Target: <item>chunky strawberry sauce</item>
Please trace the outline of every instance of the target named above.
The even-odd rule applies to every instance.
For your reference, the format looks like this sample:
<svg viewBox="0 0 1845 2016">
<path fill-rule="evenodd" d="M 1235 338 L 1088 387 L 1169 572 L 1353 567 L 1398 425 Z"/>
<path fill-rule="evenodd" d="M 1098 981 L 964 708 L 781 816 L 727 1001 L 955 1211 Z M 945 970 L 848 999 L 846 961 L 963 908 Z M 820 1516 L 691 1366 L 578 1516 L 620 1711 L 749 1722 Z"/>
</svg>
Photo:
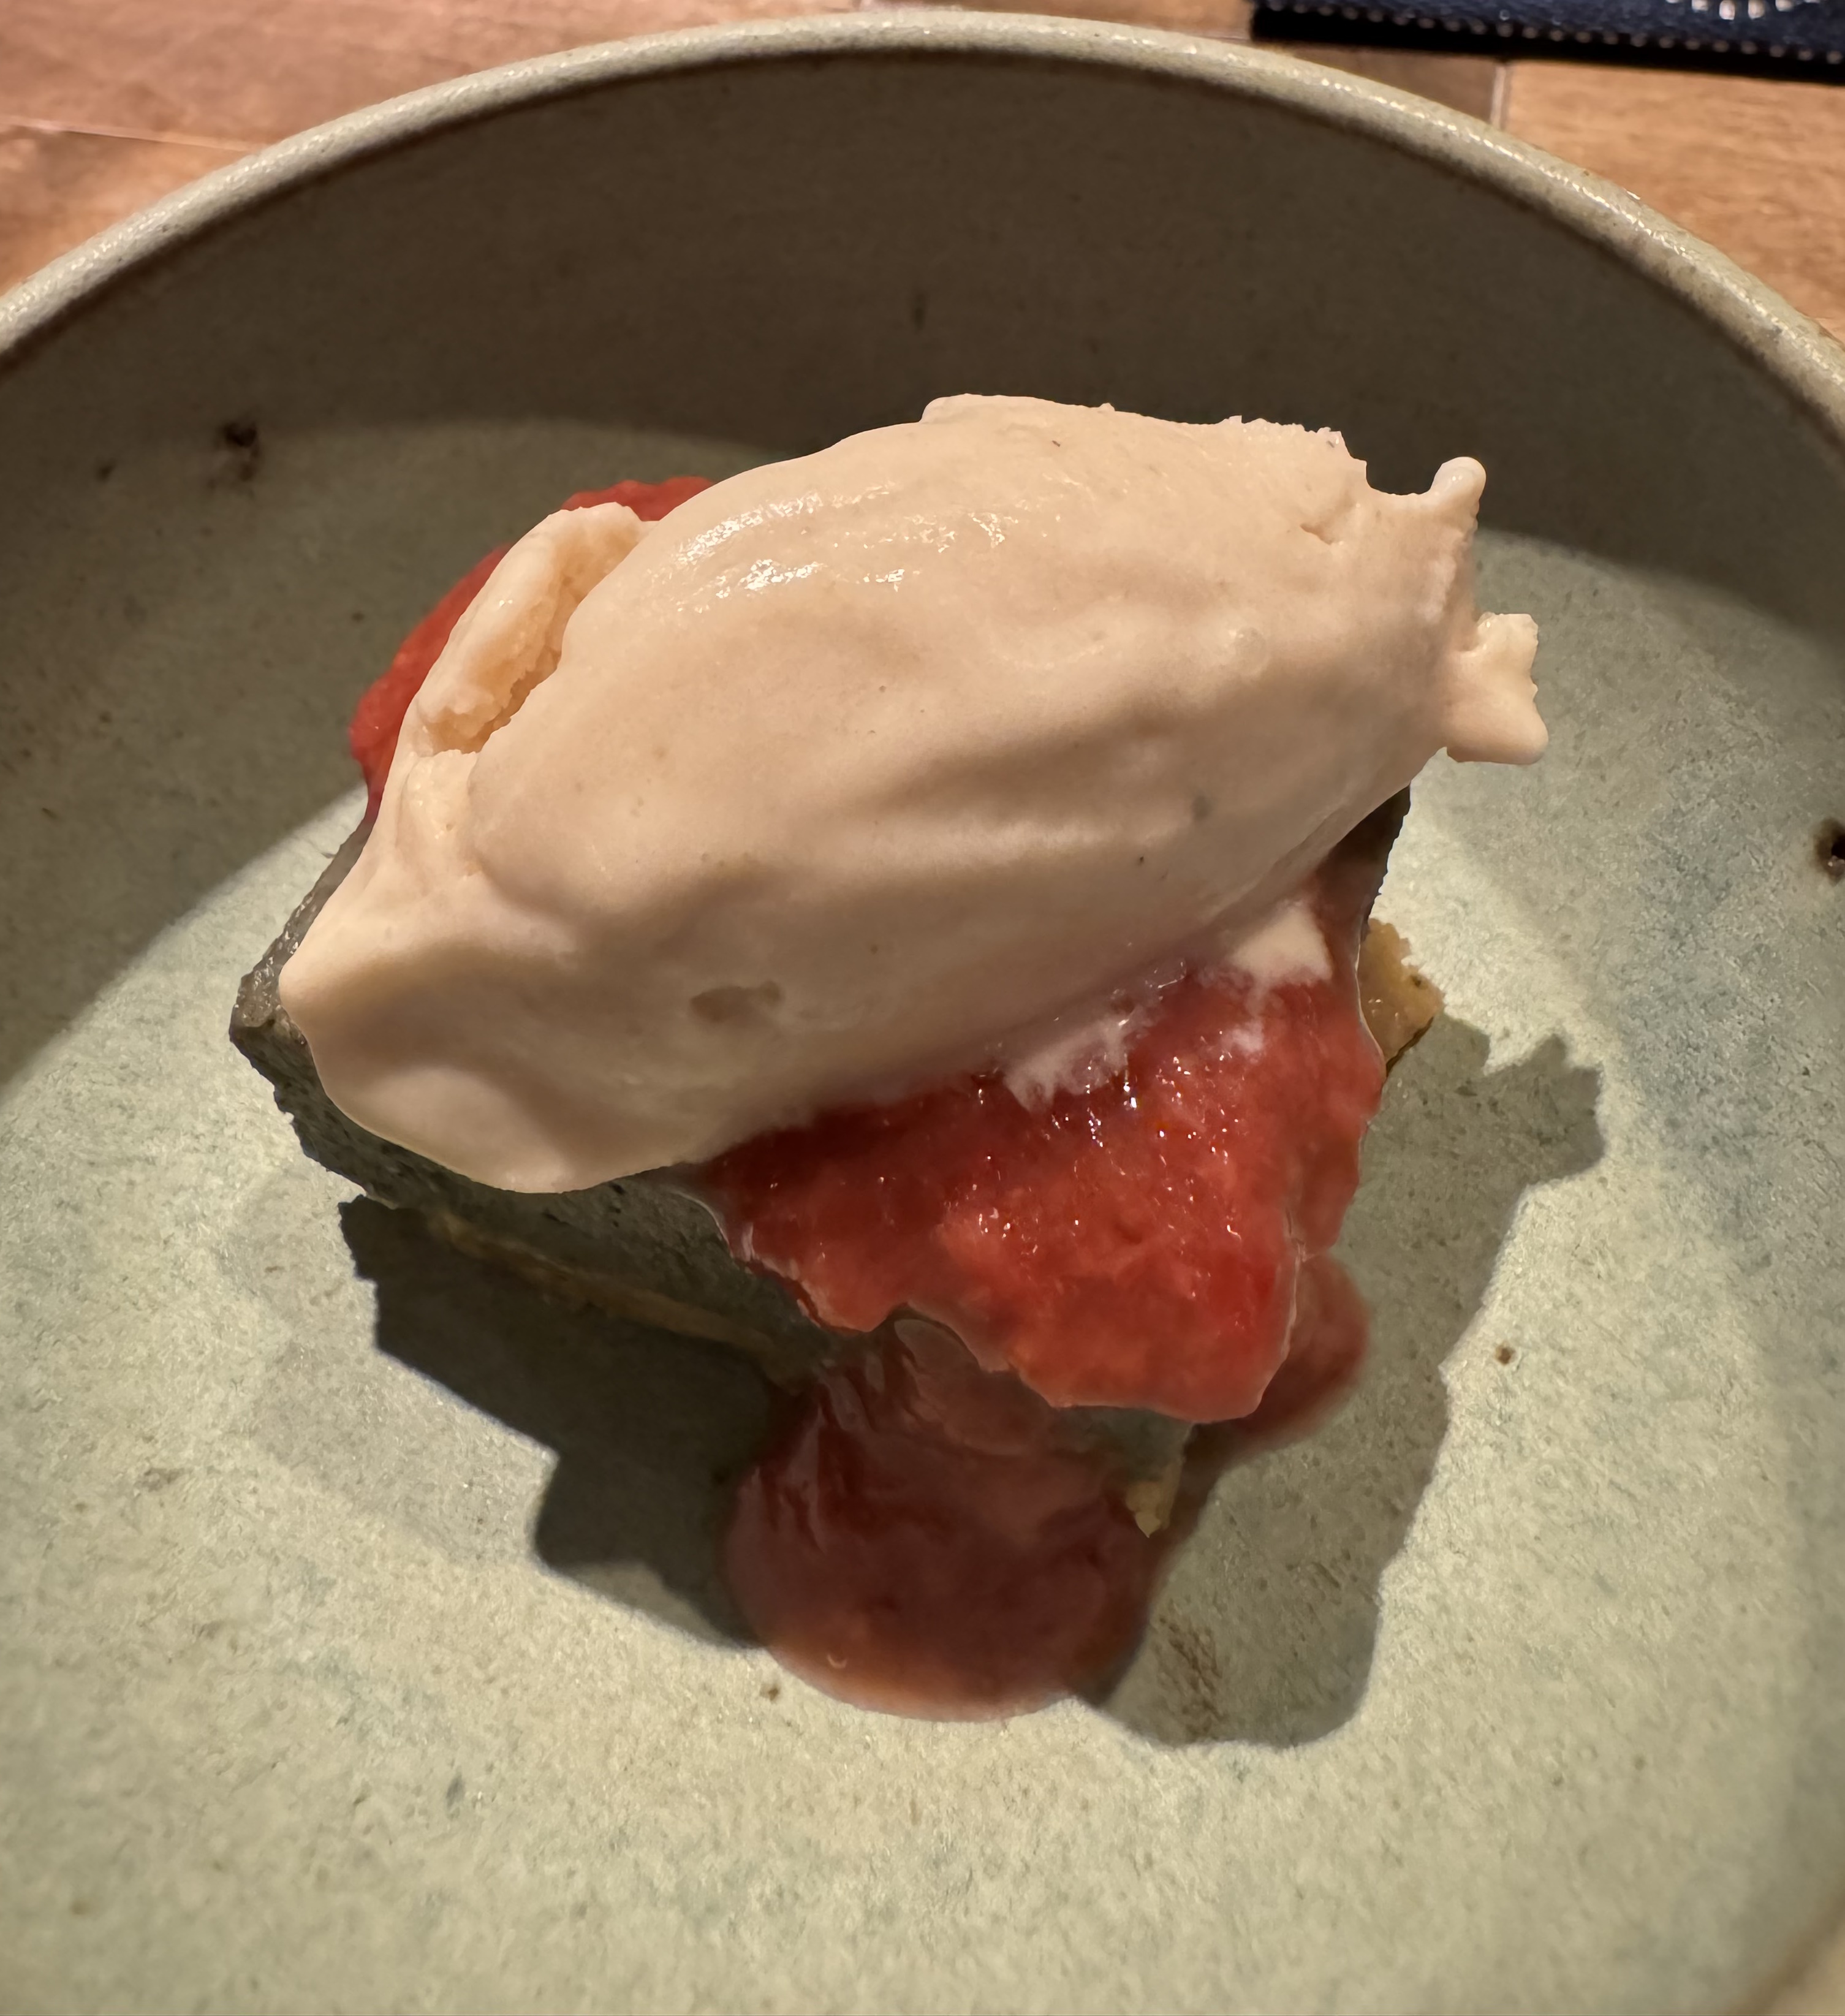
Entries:
<svg viewBox="0 0 1845 2016">
<path fill-rule="evenodd" d="M 1312 1431 L 1354 1382 L 1368 1341 L 1365 1305 L 1328 1248 L 1357 1183 L 1358 1143 L 1380 1096 L 1383 1062 L 1360 1016 L 1354 962 L 1394 826 L 1386 816 L 1341 848 L 1317 876 L 1313 895 L 1332 958 L 1332 977 L 1261 988 L 1243 974 L 1193 976 L 1167 993 L 1132 1046 L 1121 1080 L 1028 1109 L 995 1077 L 967 1077 L 891 1106 L 855 1109 L 742 1145 L 701 1172 L 737 1250 L 794 1282 L 824 1321 L 869 1329 L 897 1305 L 939 1320 L 888 1324 L 864 1353 L 826 1373 L 742 1485 L 726 1543 L 726 1575 L 746 1621 L 781 1661 L 822 1690 L 864 1706 L 943 1717 L 1007 1714 L 1105 1687 L 1138 1645 L 1163 1568 L 1227 1464 Z M 1166 1521 L 1144 1532 L 1118 1442 L 1071 1404 L 1143 1408 L 1216 1424 L 1192 1435 Z"/>
<path fill-rule="evenodd" d="M 913 1322 L 827 1373 L 805 1396 L 793 1426 L 744 1478 L 725 1543 L 726 1576 L 750 1626 L 782 1661 L 822 1690 L 864 1705 L 910 1712 L 975 1715 L 1026 1709 L 1100 1682 L 1139 1638 L 1163 1550 L 1136 1525 L 1105 1451 L 1015 1379 L 984 1373 L 946 1332 Z"/>
<path fill-rule="evenodd" d="M 1332 1246 L 1358 1178 L 1358 1145 L 1382 1092 L 1383 1062 L 1359 1013 L 1354 920 L 1326 915 L 1333 974 L 1264 988 L 1235 970 L 1186 977 L 1162 995 L 1130 1046 L 1125 1075 L 1088 1093 L 1059 1093 L 1039 1108 L 1021 1103 L 998 1075 L 961 1077 L 897 1103 L 832 1111 L 805 1127 L 755 1138 L 717 1159 L 700 1178 L 739 1253 L 796 1284 L 821 1321 L 867 1331 L 903 1307 L 948 1325 L 989 1368 L 1009 1367 L 1053 1404 L 1138 1407 L 1194 1421 L 1241 1417 L 1254 1409 L 1286 1356 L 1301 1261 Z"/>
<path fill-rule="evenodd" d="M 1325 935 L 1332 972 L 1264 986 L 1234 969 L 1186 976 L 1145 1013 L 1119 1078 L 1027 1106 L 996 1075 L 966 1075 L 894 1103 L 846 1108 L 739 1145 L 697 1173 L 736 1253 L 788 1282 L 825 1323 L 876 1334 L 811 1387 L 740 1486 L 725 1543 L 725 1571 L 746 1621 L 782 1662 L 824 1690 L 863 1705 L 936 1715 L 1002 1715 L 1104 1686 L 1136 1646 L 1165 1564 L 1226 1464 L 1311 1430 L 1356 1379 L 1367 1341 L 1365 1306 L 1329 1250 L 1357 1183 L 1358 1146 L 1382 1092 L 1383 1063 L 1359 1013 L 1355 956 L 1401 807 L 1375 814 L 1323 866 L 1307 891 Z M 506 549 L 485 557 L 417 626 L 357 708 L 349 735 L 376 810 L 405 711 L 456 624 Z M 1083 1407 L 1138 1408 L 1213 1426 L 1193 1435 L 1154 1518 L 1116 1440 Z M 577 494 L 565 509 L 617 501 L 656 520 L 707 484 L 687 477 Z"/>
<path fill-rule="evenodd" d="M 1168 1520 L 1149 1535 L 1134 1517 L 1120 1457 L 1089 1418 L 1051 1407 L 1011 1375 L 984 1372 L 951 1336 L 929 1323 L 901 1323 L 810 1389 L 792 1423 L 743 1481 L 726 1542 L 726 1576 L 749 1625 L 782 1663 L 822 1690 L 864 1707 L 956 1719 L 1025 1712 L 1064 1694 L 1094 1694 L 1120 1670 L 1139 1641 L 1163 1569 L 1226 1465 L 1309 1431 L 1350 1387 L 1364 1352 L 1363 1305 L 1336 1264 L 1322 1258 L 1304 1266 L 1293 1350 L 1254 1414 L 1192 1438 Z"/>
</svg>

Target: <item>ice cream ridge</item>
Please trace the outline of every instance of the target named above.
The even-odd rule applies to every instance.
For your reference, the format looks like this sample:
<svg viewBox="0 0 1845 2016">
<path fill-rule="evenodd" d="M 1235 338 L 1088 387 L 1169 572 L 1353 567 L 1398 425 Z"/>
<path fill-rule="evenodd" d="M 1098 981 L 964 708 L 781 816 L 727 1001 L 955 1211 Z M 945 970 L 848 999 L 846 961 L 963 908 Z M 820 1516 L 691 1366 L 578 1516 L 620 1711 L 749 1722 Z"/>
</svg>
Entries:
<svg viewBox="0 0 1845 2016">
<path fill-rule="evenodd" d="M 1353 898 L 1328 866 L 1340 842 L 1444 749 L 1455 759 L 1525 764 L 1541 754 L 1530 619 L 1476 610 L 1470 547 L 1484 471 L 1451 460 L 1422 495 L 1378 493 L 1336 435 L 1250 420 L 1196 426 L 1022 398 L 969 398 L 706 488 L 651 525 L 618 502 L 554 514 L 511 548 L 472 599 L 408 708 L 365 849 L 281 974 L 281 992 L 331 1099 L 362 1126 L 489 1186 L 545 1192 L 685 1165 L 742 1255 L 789 1279 L 824 1322 L 869 1330 L 899 1308 L 943 1325 L 1056 1402 L 1150 1406 L 1187 1420 L 1231 1418 L 1257 1406 L 1307 1314 L 1352 1292 L 1325 1272 L 1383 1069 L 1358 1013 L 1352 962 L 1374 885 Z"/>
</svg>

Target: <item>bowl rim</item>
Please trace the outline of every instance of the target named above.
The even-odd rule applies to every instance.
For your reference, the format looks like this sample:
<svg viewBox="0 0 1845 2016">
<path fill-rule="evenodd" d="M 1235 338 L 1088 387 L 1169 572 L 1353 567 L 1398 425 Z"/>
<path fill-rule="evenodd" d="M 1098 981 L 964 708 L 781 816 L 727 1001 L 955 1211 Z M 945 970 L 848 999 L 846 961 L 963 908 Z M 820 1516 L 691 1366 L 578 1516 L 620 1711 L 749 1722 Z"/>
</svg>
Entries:
<svg viewBox="0 0 1845 2016">
<path fill-rule="evenodd" d="M 901 5 L 864 13 L 813 15 L 681 29 L 564 50 L 446 80 L 351 112 L 246 155 L 109 227 L 0 296 L 0 379 L 119 283 L 279 196 L 427 135 L 523 106 L 584 94 L 605 85 L 692 70 L 818 57 L 973 56 L 1091 64 L 1203 85 L 1368 137 L 1479 183 L 1574 232 L 1695 311 L 1778 385 L 1839 452 L 1845 455 L 1845 345 L 1735 262 L 1604 178 L 1566 163 L 1468 114 L 1345 71 L 1248 45 L 1124 24 L 1023 13 L 962 13 L 933 6 Z"/>
</svg>

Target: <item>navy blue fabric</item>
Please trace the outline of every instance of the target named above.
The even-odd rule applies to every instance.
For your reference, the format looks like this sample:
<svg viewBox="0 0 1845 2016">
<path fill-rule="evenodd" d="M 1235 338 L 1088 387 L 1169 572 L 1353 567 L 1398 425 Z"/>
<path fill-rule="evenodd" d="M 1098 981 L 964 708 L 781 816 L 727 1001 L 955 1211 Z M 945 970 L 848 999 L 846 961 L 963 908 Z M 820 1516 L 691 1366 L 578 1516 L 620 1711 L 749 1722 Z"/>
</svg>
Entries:
<svg viewBox="0 0 1845 2016">
<path fill-rule="evenodd" d="M 1256 38 L 1451 49 L 1462 45 L 1479 52 L 1513 41 L 1525 55 L 1538 42 L 1560 55 L 1578 56 L 1590 49 L 1755 59 L 1825 75 L 1845 62 L 1845 0 L 1477 0 L 1466 5 L 1448 0 L 1437 6 L 1325 4 L 1325 0 L 1259 5 L 1255 20 Z"/>
</svg>

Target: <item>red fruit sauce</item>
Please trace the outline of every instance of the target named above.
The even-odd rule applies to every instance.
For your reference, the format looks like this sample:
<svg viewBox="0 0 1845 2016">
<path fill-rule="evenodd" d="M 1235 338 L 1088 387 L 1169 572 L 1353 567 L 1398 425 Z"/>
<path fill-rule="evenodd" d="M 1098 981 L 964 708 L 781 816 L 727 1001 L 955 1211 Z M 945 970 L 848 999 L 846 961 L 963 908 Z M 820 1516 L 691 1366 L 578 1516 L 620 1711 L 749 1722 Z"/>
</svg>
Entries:
<svg viewBox="0 0 1845 2016">
<path fill-rule="evenodd" d="M 700 1176 L 738 1253 L 794 1284 L 822 1323 L 865 1331 L 906 1307 L 952 1329 L 989 1369 L 1009 1368 L 1053 1404 L 1147 1408 L 1193 1422 L 1240 1417 L 1256 1408 L 1286 1352 L 1300 1260 L 1331 1247 L 1358 1179 L 1358 1144 L 1382 1092 L 1383 1060 L 1360 1015 L 1350 932 L 1329 916 L 1328 937 L 1338 940 L 1332 978 L 1260 987 L 1237 971 L 1188 977 L 1165 992 L 1130 1046 L 1125 1074 L 1088 1093 L 1060 1093 L 1036 1109 L 1020 1103 L 998 1075 L 962 1076 L 890 1104 L 836 1109 L 802 1128 L 757 1137 L 720 1156 Z"/>
<path fill-rule="evenodd" d="M 893 1103 L 847 1107 L 736 1146 L 698 1176 L 739 1256 L 786 1281 L 823 1323 L 879 1335 L 816 1382 L 740 1487 L 725 1549 L 727 1575 L 747 1622 L 782 1661 L 825 1690 L 863 1705 L 935 1715 L 1007 1714 L 1105 1684 L 1138 1643 L 1163 1565 L 1225 1463 L 1314 1427 L 1355 1379 L 1367 1340 L 1363 1302 L 1328 1252 L 1358 1182 L 1359 1143 L 1380 1097 L 1384 1066 L 1359 1011 L 1355 954 L 1382 862 L 1336 853 L 1307 890 L 1331 952 L 1331 977 L 1261 986 L 1235 970 L 1187 975 L 1145 1013 L 1120 1078 L 1028 1107 L 994 1075 L 965 1075 Z M 376 808 L 408 703 L 505 549 L 484 558 L 417 626 L 354 712 L 349 736 Z M 1149 1537 L 1128 1510 L 1120 1456 L 1076 1407 L 1139 1408 L 1217 1426 L 1192 1436 L 1171 1521 Z M 708 484 L 685 477 L 575 495 L 565 509 L 615 500 L 655 520 Z"/>
<path fill-rule="evenodd" d="M 1259 1407 L 1245 1420 L 1192 1436 L 1168 1523 L 1149 1535 L 1129 1510 L 1121 1461 L 1087 1417 L 1052 1407 L 1012 1375 L 983 1371 L 954 1338 L 933 1325 L 901 1321 L 804 1393 L 793 1420 L 742 1481 L 724 1549 L 726 1578 L 750 1627 L 782 1663 L 822 1690 L 863 1707 L 941 1718 L 970 1719 L 1027 1712 L 1063 1695 L 1099 1694 L 1123 1668 L 1139 1641 L 1164 1568 L 1228 1464 L 1308 1431 L 1349 1388 L 1362 1359 L 1367 1329 L 1362 1303 L 1336 1263 L 1321 1258 L 1304 1267 L 1293 1350 Z"/>
</svg>

